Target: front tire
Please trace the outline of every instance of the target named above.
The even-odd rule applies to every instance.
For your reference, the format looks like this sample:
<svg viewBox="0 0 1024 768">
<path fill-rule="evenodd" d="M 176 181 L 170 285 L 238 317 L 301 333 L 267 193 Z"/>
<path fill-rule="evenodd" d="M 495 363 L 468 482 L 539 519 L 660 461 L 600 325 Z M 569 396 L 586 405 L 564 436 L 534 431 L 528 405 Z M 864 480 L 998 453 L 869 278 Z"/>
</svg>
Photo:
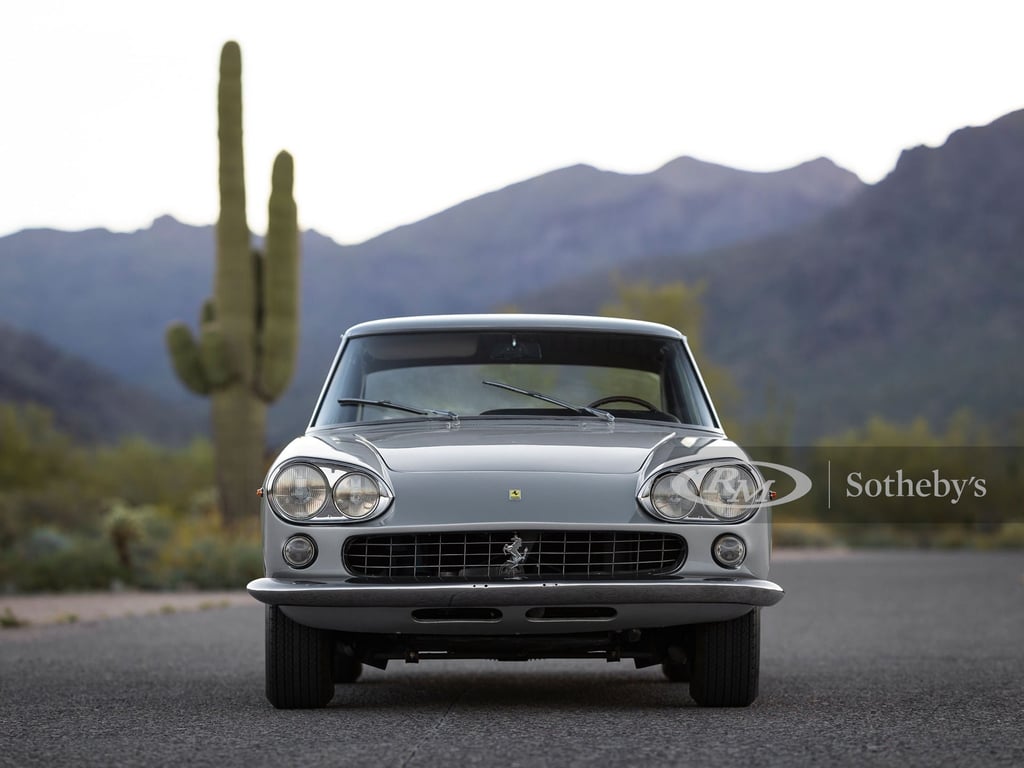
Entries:
<svg viewBox="0 0 1024 768">
<path fill-rule="evenodd" d="M 758 696 L 760 643 L 759 634 L 759 610 L 755 609 L 742 617 L 729 621 L 698 625 L 693 629 L 690 674 L 690 694 L 698 705 L 709 707 L 748 707 Z"/>
<path fill-rule="evenodd" d="M 299 624 L 291 620 L 276 606 L 266 606 L 266 696 L 273 706 L 281 709 L 304 708 L 320 708 L 326 706 L 334 696 L 334 686 L 332 667 L 333 649 L 329 633 Z"/>
</svg>

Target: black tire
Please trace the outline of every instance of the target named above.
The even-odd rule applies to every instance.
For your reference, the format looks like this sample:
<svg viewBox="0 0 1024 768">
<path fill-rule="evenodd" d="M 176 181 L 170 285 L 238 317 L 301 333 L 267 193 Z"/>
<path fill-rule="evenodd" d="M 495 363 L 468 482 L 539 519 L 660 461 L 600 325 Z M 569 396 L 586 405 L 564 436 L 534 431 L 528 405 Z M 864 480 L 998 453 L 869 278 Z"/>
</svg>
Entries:
<svg viewBox="0 0 1024 768">
<path fill-rule="evenodd" d="M 273 706 L 281 709 L 304 708 L 320 708 L 326 706 L 333 697 L 334 689 L 332 670 L 332 657 L 333 651 L 330 634 L 324 631 L 307 627 L 291 620 L 276 606 L 266 606 L 266 696 Z"/>
<path fill-rule="evenodd" d="M 709 707 L 748 707 L 758 696 L 760 642 L 759 637 L 759 610 L 755 609 L 742 617 L 729 621 L 694 626 L 692 640 L 690 694 L 698 705 Z"/>
</svg>

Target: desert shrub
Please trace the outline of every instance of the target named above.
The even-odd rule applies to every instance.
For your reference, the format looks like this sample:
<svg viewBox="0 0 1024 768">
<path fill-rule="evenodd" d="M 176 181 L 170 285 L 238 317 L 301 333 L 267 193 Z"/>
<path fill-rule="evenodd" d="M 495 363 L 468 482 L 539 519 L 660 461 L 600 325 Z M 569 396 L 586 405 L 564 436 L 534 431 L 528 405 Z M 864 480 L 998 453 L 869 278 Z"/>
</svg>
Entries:
<svg viewBox="0 0 1024 768">
<path fill-rule="evenodd" d="M 772 542 L 775 547 L 831 547 L 840 546 L 845 543 L 841 535 L 834 526 L 812 521 L 790 522 L 775 523 L 772 527 Z"/>
<path fill-rule="evenodd" d="M 987 526 L 957 527 L 947 526 L 948 530 L 939 530 L 933 540 L 935 546 L 945 548 L 966 548 L 986 550 L 1011 549 L 1024 549 L 1024 522 L 1008 522 L 994 530 Z"/>
<path fill-rule="evenodd" d="M 160 587 L 157 567 L 165 543 L 172 540 L 177 520 L 210 509 L 208 489 L 213 486 L 213 453 L 207 440 L 197 440 L 184 449 L 169 449 L 138 439 L 128 439 L 116 445 L 96 448 L 79 445 L 55 427 L 51 415 L 39 407 L 0 404 L 0 478 L 5 492 L 0 498 L 0 584 L 20 590 L 106 589 L 114 582 Z"/>
<path fill-rule="evenodd" d="M 213 463 L 212 448 L 207 440 L 196 440 L 184 449 L 174 450 L 161 447 L 138 438 L 132 438 L 112 447 L 102 449 L 93 454 L 88 478 L 80 478 L 90 496 L 103 499 L 117 499 L 130 506 L 152 505 L 184 513 L 191 496 L 213 485 Z"/>
<path fill-rule="evenodd" d="M 248 581 L 261 575 L 263 570 L 262 551 L 258 532 L 226 525 L 218 511 L 176 521 L 168 539 L 160 548 L 158 556 L 146 577 L 163 587 L 211 589 L 218 588 L 242 588 Z"/>
<path fill-rule="evenodd" d="M 126 576 L 108 542 L 98 536 L 84 536 L 64 537 L 59 534 L 52 537 L 47 534 L 27 537 L 14 553 L 9 553 L 0 567 L 0 577 L 8 587 L 21 591 L 58 591 L 100 589 L 109 589 L 112 584 L 122 581 Z"/>
<path fill-rule="evenodd" d="M 0 402 L 0 484 L 7 492 L 16 489 L 45 487 L 57 477 L 78 471 L 82 458 L 81 452 L 66 435 L 60 432 L 54 425 L 52 415 L 43 408 L 31 405 L 20 407 Z"/>
<path fill-rule="evenodd" d="M 1024 549 L 1024 522 L 1017 522 L 1005 523 L 999 530 L 984 537 L 979 543 L 982 548 L 999 549 Z"/>
</svg>

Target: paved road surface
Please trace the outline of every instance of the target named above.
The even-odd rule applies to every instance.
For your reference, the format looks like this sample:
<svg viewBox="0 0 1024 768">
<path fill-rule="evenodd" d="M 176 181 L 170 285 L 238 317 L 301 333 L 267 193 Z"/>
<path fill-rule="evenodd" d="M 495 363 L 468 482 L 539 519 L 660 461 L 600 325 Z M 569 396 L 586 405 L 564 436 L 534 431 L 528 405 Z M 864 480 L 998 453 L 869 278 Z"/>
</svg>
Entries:
<svg viewBox="0 0 1024 768">
<path fill-rule="evenodd" d="M 700 710 L 693 705 L 684 688 L 664 681 L 657 670 L 594 661 L 492 662 L 441 662 L 394 666 L 386 672 L 368 670 L 360 684 L 339 687 L 331 708 L 317 712 L 275 712 L 262 697 L 262 611 L 259 605 L 0 632 L 0 765 L 268 765 L 497 766 L 501 768 L 549 766 L 772 765 L 1024 765 L 1024 554 L 860 553 L 852 555 L 777 563 L 772 576 L 788 589 L 784 601 L 763 613 L 762 697 L 746 710 Z"/>
</svg>

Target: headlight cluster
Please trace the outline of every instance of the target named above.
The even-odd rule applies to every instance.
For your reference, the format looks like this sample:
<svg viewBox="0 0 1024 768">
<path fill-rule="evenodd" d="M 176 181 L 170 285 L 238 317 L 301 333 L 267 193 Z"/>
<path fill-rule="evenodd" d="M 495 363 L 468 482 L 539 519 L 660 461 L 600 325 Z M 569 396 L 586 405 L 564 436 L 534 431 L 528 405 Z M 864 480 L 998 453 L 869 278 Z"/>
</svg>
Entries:
<svg viewBox="0 0 1024 768">
<path fill-rule="evenodd" d="M 728 464 L 706 464 L 675 468 L 658 474 L 644 485 L 638 498 L 646 510 L 657 517 L 673 522 L 690 521 L 736 522 L 746 519 L 756 512 L 764 496 L 764 487 L 756 470 L 745 464 L 732 463 Z"/>
<path fill-rule="evenodd" d="M 289 520 L 297 522 L 353 522 L 365 520 L 385 511 L 393 498 L 385 483 L 366 471 L 299 462 L 290 464 L 278 472 L 271 485 L 269 498 L 275 510 Z"/>
</svg>

